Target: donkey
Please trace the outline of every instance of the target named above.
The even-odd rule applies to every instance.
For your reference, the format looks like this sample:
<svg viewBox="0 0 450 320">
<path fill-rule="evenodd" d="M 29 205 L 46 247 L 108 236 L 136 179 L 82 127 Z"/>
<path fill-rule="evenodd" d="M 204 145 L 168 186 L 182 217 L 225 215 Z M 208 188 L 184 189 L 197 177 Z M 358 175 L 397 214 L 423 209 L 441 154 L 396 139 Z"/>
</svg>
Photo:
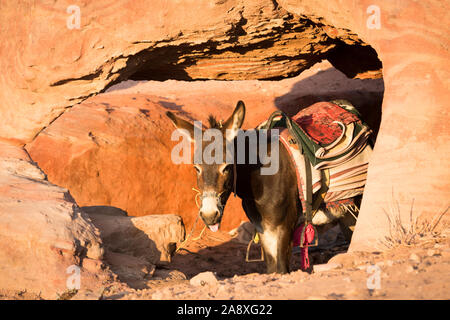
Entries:
<svg viewBox="0 0 450 320">
<path fill-rule="evenodd" d="M 278 171 L 270 175 L 261 175 L 261 169 L 272 165 L 260 160 L 259 150 L 253 150 L 260 147 L 262 141 L 267 144 L 267 157 L 271 157 L 271 147 L 272 139 L 268 136 L 256 135 L 259 143 L 250 145 L 249 138 L 245 140 L 245 163 L 239 163 L 236 159 L 238 153 L 244 151 L 236 149 L 236 139 L 245 118 L 245 104 L 240 100 L 231 116 L 223 124 L 210 115 L 208 120 L 210 128 L 218 129 L 222 134 L 224 156 L 227 143 L 234 143 L 235 148 L 234 163 L 228 163 L 224 157 L 222 162 L 210 164 L 202 163 L 197 163 L 193 165 L 196 171 L 198 188 L 201 192 L 199 214 L 205 224 L 213 231 L 217 231 L 220 225 L 225 205 L 232 191 L 241 199 L 243 208 L 249 220 L 254 226 L 260 238 L 263 249 L 267 273 L 289 273 L 289 264 L 292 251 L 292 240 L 295 227 L 302 222 L 301 207 L 297 185 L 295 168 L 288 152 L 282 145 L 278 149 Z M 334 209 L 318 211 L 312 222 L 317 228 L 319 234 L 339 222 L 346 235 L 351 238 L 351 232 L 347 226 L 354 224 L 353 218 L 345 207 Z M 171 112 L 165 113 L 175 126 L 186 134 L 190 140 L 194 142 L 194 125 L 178 117 Z M 256 163 L 248 163 L 249 152 L 255 152 L 258 156 Z M 202 141 L 202 147 L 206 147 L 210 143 Z"/>
</svg>

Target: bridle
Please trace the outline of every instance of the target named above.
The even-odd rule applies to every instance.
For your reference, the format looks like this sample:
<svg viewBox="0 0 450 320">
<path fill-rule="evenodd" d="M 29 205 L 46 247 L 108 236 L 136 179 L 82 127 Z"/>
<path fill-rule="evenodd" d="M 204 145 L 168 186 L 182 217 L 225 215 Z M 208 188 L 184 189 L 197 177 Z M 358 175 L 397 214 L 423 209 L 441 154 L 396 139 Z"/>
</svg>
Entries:
<svg viewBox="0 0 450 320">
<path fill-rule="evenodd" d="M 200 206 L 198 202 L 198 199 L 203 200 L 203 198 L 210 197 L 217 197 L 219 201 L 218 202 L 219 209 L 223 210 L 224 206 L 224 204 L 222 204 L 221 198 L 222 194 L 227 191 L 224 191 L 218 194 L 214 191 L 209 191 L 203 192 L 199 190 L 194 187 L 191 189 L 197 192 L 195 196 L 196 207 L 197 206 L 200 210 Z M 234 197 L 236 197 L 237 189 L 237 170 L 236 161 L 233 161 L 233 180 L 232 191 L 234 195 Z"/>
<path fill-rule="evenodd" d="M 210 196 L 213 197 L 217 197 L 218 201 L 217 204 L 219 209 L 223 212 L 224 204 L 222 203 L 222 199 L 221 195 L 227 191 L 224 191 L 219 194 L 215 191 L 211 191 L 203 192 L 193 187 L 192 186 L 192 190 L 196 191 L 195 200 L 196 205 L 200 210 L 200 206 L 198 202 L 198 197 L 202 201 L 206 197 Z M 188 250 L 184 248 L 187 244 L 195 229 L 200 216 L 200 211 L 197 216 L 193 226 L 190 232 L 183 242 L 177 247 L 176 252 L 182 249 L 188 251 Z M 236 197 L 237 187 L 237 174 L 236 157 L 233 160 L 233 178 L 232 192 L 234 193 L 234 197 Z M 192 240 L 196 240 L 200 239 L 203 233 L 206 228 L 206 224 L 198 237 Z M 222 129 L 222 119 L 219 123 Z"/>
</svg>

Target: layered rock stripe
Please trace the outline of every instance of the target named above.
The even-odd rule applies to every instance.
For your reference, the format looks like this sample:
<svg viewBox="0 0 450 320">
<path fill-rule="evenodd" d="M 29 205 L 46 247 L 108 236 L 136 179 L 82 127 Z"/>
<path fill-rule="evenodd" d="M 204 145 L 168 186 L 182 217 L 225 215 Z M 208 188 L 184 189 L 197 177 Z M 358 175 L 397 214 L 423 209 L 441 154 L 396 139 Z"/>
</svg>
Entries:
<svg viewBox="0 0 450 320">
<path fill-rule="evenodd" d="M 384 92 L 381 124 L 368 175 L 368 179 L 359 219 L 350 250 L 379 250 L 379 243 L 389 232 L 389 221 L 383 213 L 396 205 L 404 222 L 408 221 L 412 201 L 414 201 L 414 216 L 432 217 L 448 208 L 450 196 L 449 180 L 450 146 L 449 114 L 446 103 L 449 99 L 449 36 L 442 21 L 448 21 L 449 4 L 434 0 L 425 2 L 407 1 L 376 1 L 380 11 L 380 29 L 368 28 L 368 7 L 374 4 L 367 0 L 357 2 L 348 0 L 320 2 L 282 0 L 276 1 L 217 1 L 213 3 L 188 0 L 176 2 L 166 1 L 137 1 L 123 0 L 112 3 L 101 1 L 80 4 L 81 20 L 80 30 L 67 28 L 69 0 L 50 5 L 44 2 L 26 1 L 1 1 L 0 8 L 1 37 L 0 86 L 0 139 L 9 145 L 2 149 L 2 155 L 12 152 L 3 169 L 4 197 L 0 222 L 4 236 L 13 241 L 21 241 L 19 234 L 8 229 L 14 224 L 23 228 L 38 221 L 59 227 L 45 231 L 30 229 L 32 237 L 45 233 L 42 256 L 32 259 L 38 266 L 46 266 L 45 257 L 52 243 L 61 238 L 85 248 L 100 241 L 91 223 L 78 211 L 75 201 L 64 196 L 67 192 L 44 179 L 35 166 L 19 147 L 32 143 L 41 132 L 71 107 L 91 96 L 103 91 L 116 82 L 130 78 L 163 80 L 171 78 L 182 80 L 205 79 L 275 79 L 296 75 L 322 59 L 328 59 L 348 76 L 379 76 L 379 67 L 367 43 L 375 50 L 383 64 Z M 26 257 L 32 257 L 32 246 L 18 245 L 16 250 L 2 249 L 3 260 L 13 261 L 31 283 L 14 282 L 10 273 L 2 273 L 2 282 L 12 286 L 33 286 L 33 277 Z M 42 291 L 56 291 L 63 283 L 50 275 L 59 273 L 78 256 L 76 246 L 67 245 L 68 260 L 55 260 L 54 273 L 48 271 L 50 281 L 41 284 Z M 26 204 L 30 196 L 33 201 L 42 197 L 48 202 L 42 210 L 32 204 L 21 213 L 12 216 L 11 212 L 21 212 L 19 199 Z M 7 170 L 13 161 L 13 168 L 31 165 L 24 176 Z M 39 191 L 9 194 L 11 185 Z M 355 67 L 354 61 L 370 61 L 362 71 Z M 355 59 L 349 46 L 365 53 Z M 28 223 L 19 224 L 25 214 L 33 219 Z M 92 260 L 101 259 L 98 253 Z M 60 202 L 65 209 L 59 209 Z"/>
</svg>

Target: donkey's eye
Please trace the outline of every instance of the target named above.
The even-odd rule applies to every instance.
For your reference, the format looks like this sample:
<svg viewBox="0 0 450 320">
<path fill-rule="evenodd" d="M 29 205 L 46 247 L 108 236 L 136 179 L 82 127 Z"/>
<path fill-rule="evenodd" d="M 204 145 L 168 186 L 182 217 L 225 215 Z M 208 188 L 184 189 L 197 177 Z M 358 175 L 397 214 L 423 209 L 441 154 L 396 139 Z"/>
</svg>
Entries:
<svg viewBox="0 0 450 320">
<path fill-rule="evenodd" d="M 229 172 L 231 168 L 231 164 L 224 164 L 219 168 L 219 172 L 223 175 Z"/>
<path fill-rule="evenodd" d="M 200 174 L 201 172 L 201 168 L 198 166 L 194 165 L 194 169 L 196 170 L 197 174 Z"/>
</svg>

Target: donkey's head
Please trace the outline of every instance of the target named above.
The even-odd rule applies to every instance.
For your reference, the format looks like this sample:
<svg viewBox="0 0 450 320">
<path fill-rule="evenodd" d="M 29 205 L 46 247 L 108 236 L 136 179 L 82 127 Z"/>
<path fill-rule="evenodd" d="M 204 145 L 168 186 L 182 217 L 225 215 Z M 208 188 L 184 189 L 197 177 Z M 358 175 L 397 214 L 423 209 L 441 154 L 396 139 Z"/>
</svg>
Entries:
<svg viewBox="0 0 450 320">
<path fill-rule="evenodd" d="M 206 131 L 195 128 L 193 124 L 177 117 L 171 112 L 166 113 L 176 127 L 182 131 L 195 145 L 196 152 L 199 150 L 210 150 L 210 156 L 214 159 L 204 159 L 204 153 L 201 153 L 201 161 L 194 160 L 194 167 L 197 173 L 197 185 L 199 189 L 201 202 L 199 210 L 199 214 L 206 225 L 213 231 L 217 231 L 221 221 L 225 204 L 233 189 L 234 175 L 235 175 L 233 163 L 234 157 L 230 158 L 229 152 L 227 157 L 227 147 L 234 146 L 234 141 L 244 120 L 245 114 L 245 107 L 243 102 L 239 101 L 231 116 L 224 122 L 218 122 L 214 117 L 210 115 L 208 120 L 210 129 Z M 198 140 L 198 132 L 200 130 L 202 139 Z M 197 135 L 193 134 L 197 129 Z"/>
</svg>

